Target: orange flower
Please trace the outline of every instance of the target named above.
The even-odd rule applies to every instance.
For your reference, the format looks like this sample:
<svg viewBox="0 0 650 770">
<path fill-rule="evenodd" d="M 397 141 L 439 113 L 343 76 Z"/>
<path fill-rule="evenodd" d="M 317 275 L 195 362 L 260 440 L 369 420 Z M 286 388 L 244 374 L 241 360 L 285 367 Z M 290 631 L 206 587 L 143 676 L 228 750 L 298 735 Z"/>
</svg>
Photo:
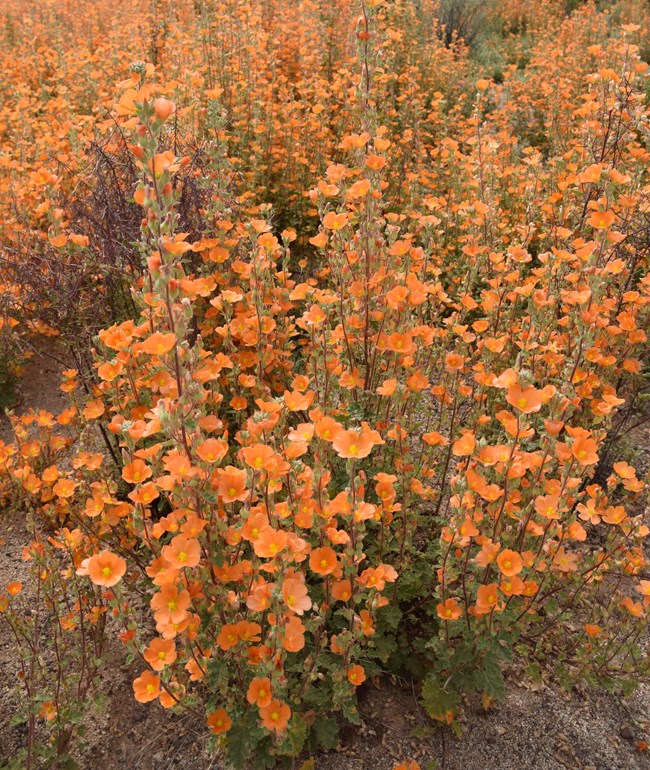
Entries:
<svg viewBox="0 0 650 770">
<path fill-rule="evenodd" d="M 201 557 L 201 548 L 198 540 L 194 538 L 189 538 L 184 535 L 178 535 L 173 538 L 169 544 L 163 547 L 162 552 L 162 556 L 172 568 L 179 569 L 186 567 L 190 568 L 198 565 Z"/>
<path fill-rule="evenodd" d="M 476 601 L 476 609 L 479 614 L 482 614 L 491 612 L 497 607 L 498 597 L 498 588 L 496 583 L 491 583 L 491 584 L 479 586 Z"/>
<path fill-rule="evenodd" d="M 242 620 L 236 624 L 236 628 L 237 634 L 240 640 L 246 643 L 259 642 L 260 640 L 261 627 L 258 623 Z"/>
<path fill-rule="evenodd" d="M 373 623 L 373 619 L 369 611 L 364 609 L 360 611 L 358 618 L 355 618 L 355 626 L 361 629 L 364 636 L 373 636 L 376 630 Z"/>
<path fill-rule="evenodd" d="M 127 483 L 136 484 L 143 482 L 152 476 L 152 470 L 142 459 L 137 459 L 122 468 L 122 477 Z"/>
<path fill-rule="evenodd" d="M 163 586 L 162 590 L 153 595 L 150 605 L 154 613 L 154 617 L 157 622 L 166 624 L 166 625 L 182 623 L 188 616 L 188 610 L 191 604 L 190 593 L 186 590 L 179 591 L 176 586 L 171 584 Z"/>
<path fill-rule="evenodd" d="M 255 470 L 263 470 L 270 466 L 269 462 L 274 455 L 274 450 L 270 447 L 263 444 L 255 444 L 255 445 L 243 448 L 240 453 L 245 463 Z"/>
<path fill-rule="evenodd" d="M 386 380 L 381 385 L 377 387 L 377 394 L 384 396 L 389 396 L 393 395 L 397 387 L 398 381 L 396 378 L 390 378 Z"/>
<path fill-rule="evenodd" d="M 440 434 L 439 432 L 435 431 L 433 432 L 429 432 L 422 435 L 422 440 L 427 444 L 433 446 L 441 445 L 445 445 L 449 443 L 448 439 Z"/>
<path fill-rule="evenodd" d="M 219 473 L 218 489 L 219 495 L 225 503 L 232 503 L 236 501 L 244 502 L 250 494 L 246 488 L 246 471 L 232 466 L 228 466 Z"/>
<path fill-rule="evenodd" d="M 370 437 L 362 432 L 358 432 L 353 430 L 344 430 L 333 440 L 333 447 L 340 458 L 354 458 L 358 459 L 366 457 L 370 454 L 373 448 L 374 444 Z"/>
<path fill-rule="evenodd" d="M 553 558 L 552 566 L 559 571 L 566 573 L 574 571 L 577 571 L 578 567 L 577 560 L 577 553 L 567 552 L 563 547 L 559 547 Z"/>
<path fill-rule="evenodd" d="M 375 489 L 378 496 L 384 505 L 388 505 L 392 503 L 396 496 L 396 492 L 394 485 L 397 481 L 397 476 L 380 472 L 373 477 L 377 482 Z"/>
<path fill-rule="evenodd" d="M 538 514 L 548 519 L 560 519 L 559 508 L 559 495 L 546 495 L 535 498 L 535 509 Z"/>
<path fill-rule="evenodd" d="M 417 348 L 410 334 L 394 332 L 395 333 L 390 334 L 386 340 L 386 348 L 391 351 L 404 355 L 410 355 L 416 352 Z"/>
<path fill-rule="evenodd" d="M 338 600 L 347 602 L 351 598 L 352 592 L 352 588 L 351 581 L 346 579 L 346 580 L 337 581 L 332 587 L 331 593 L 333 598 Z"/>
<path fill-rule="evenodd" d="M 502 592 L 503 593 L 508 596 L 516 596 L 523 595 L 526 591 L 526 586 L 523 580 L 516 575 L 511 577 L 505 577 L 501 582 L 499 587 Z"/>
<path fill-rule="evenodd" d="M 362 666 L 356 664 L 347 670 L 347 675 L 348 681 L 356 687 L 362 684 L 366 680 L 365 672 Z"/>
<path fill-rule="evenodd" d="M 591 465 L 597 463 L 599 458 L 596 450 L 597 446 L 596 441 L 580 434 L 574 441 L 571 447 L 571 451 L 573 455 L 577 460 L 580 465 Z"/>
<path fill-rule="evenodd" d="M 452 447 L 452 451 L 455 456 L 470 456 L 475 449 L 476 441 L 474 433 L 470 430 L 465 430 L 460 438 L 455 441 Z"/>
<path fill-rule="evenodd" d="M 197 455 L 206 462 L 210 463 L 219 462 L 226 454 L 228 450 L 228 443 L 225 441 L 212 438 L 209 438 L 196 447 L 196 451 Z"/>
<path fill-rule="evenodd" d="M 22 591 L 23 585 L 20 581 L 12 581 L 7 584 L 6 588 L 9 595 L 14 596 L 18 595 Z"/>
<path fill-rule="evenodd" d="M 343 428 L 337 421 L 330 417 L 323 417 L 315 423 L 315 432 L 316 436 L 328 442 L 332 442 L 343 432 Z"/>
<path fill-rule="evenodd" d="M 247 700 L 252 705 L 256 705 L 261 708 L 268 706 L 271 702 L 272 698 L 271 683 L 269 677 L 259 677 L 252 680 L 247 691 Z"/>
<path fill-rule="evenodd" d="M 513 385 L 508 389 L 506 397 L 507 402 L 525 414 L 540 411 L 543 401 L 542 392 L 531 386 L 523 389 L 518 385 Z"/>
<path fill-rule="evenodd" d="M 160 678 L 147 670 L 142 673 L 141 676 L 134 680 L 133 687 L 135 698 L 138 702 L 143 703 L 149 702 L 158 698 L 161 690 L 160 683 Z"/>
<path fill-rule="evenodd" d="M 384 590 L 386 582 L 393 582 L 397 579 L 398 574 L 392 566 L 387 564 L 381 564 L 374 568 L 369 568 L 363 571 L 357 579 L 359 584 L 367 588 L 373 588 L 380 592 Z"/>
<path fill-rule="evenodd" d="M 166 690 L 162 690 L 159 697 L 160 706 L 166 709 L 173 708 L 179 701 L 185 690 L 184 686 L 172 679 L 167 686 L 173 691 L 169 692 Z"/>
<path fill-rule="evenodd" d="M 126 563 L 124 559 L 107 550 L 105 550 L 89 558 L 87 567 L 89 576 L 92 582 L 99 586 L 111 587 L 117 584 L 126 572 Z"/>
<path fill-rule="evenodd" d="M 260 708 L 259 713 L 263 725 L 267 730 L 280 734 L 284 733 L 288 725 L 291 714 L 290 707 L 277 699 L 273 699 L 267 706 Z"/>
<path fill-rule="evenodd" d="M 337 557 L 335 552 L 330 546 L 324 546 L 313 550 L 310 556 L 310 568 L 317 574 L 325 576 L 331 574 L 336 570 L 338 563 Z"/>
<path fill-rule="evenodd" d="M 262 531 L 253 544 L 254 550 L 257 556 L 264 558 L 274 558 L 286 548 L 288 541 L 287 533 L 282 530 L 278 530 L 268 527 Z"/>
<path fill-rule="evenodd" d="M 135 503 L 139 503 L 142 505 L 148 505 L 159 497 L 160 497 L 160 493 L 153 482 L 151 480 L 148 484 L 144 484 L 128 494 L 128 498 Z"/>
<path fill-rule="evenodd" d="M 207 722 L 212 732 L 218 735 L 226 732 L 232 728 L 232 721 L 225 708 L 220 708 L 208 716 Z"/>
<path fill-rule="evenodd" d="M 305 644 L 305 627 L 296 615 L 292 615 L 286 623 L 284 627 L 284 634 L 283 645 L 284 649 L 290 652 L 298 652 L 304 648 Z"/>
<path fill-rule="evenodd" d="M 587 220 L 588 224 L 596 229 L 605 229 L 611 226 L 615 219 L 615 213 L 611 210 L 604 211 L 594 211 Z"/>
<path fill-rule="evenodd" d="M 625 462 L 616 462 L 613 466 L 614 472 L 622 478 L 627 480 L 635 478 L 636 474 L 636 469 Z"/>
<path fill-rule="evenodd" d="M 324 228 L 338 230 L 344 227 L 348 222 L 347 214 L 330 211 L 324 217 L 322 222 Z"/>
<path fill-rule="evenodd" d="M 156 332 L 140 344 L 140 350 L 147 354 L 160 356 L 165 354 L 171 350 L 176 343 L 176 335 L 172 332 L 165 334 Z"/>
<path fill-rule="evenodd" d="M 60 498 L 71 498 L 77 485 L 72 479 L 62 478 L 53 485 L 53 492 Z"/>
<path fill-rule="evenodd" d="M 409 293 L 409 289 L 405 286 L 395 286 L 385 294 L 385 299 L 388 306 L 393 309 L 397 309 L 403 304 Z"/>
<path fill-rule="evenodd" d="M 453 372 L 462 370 L 465 361 L 464 357 L 456 353 L 449 353 L 445 358 L 445 369 L 449 372 Z"/>
<path fill-rule="evenodd" d="M 632 616 L 637 618 L 642 617 L 646 614 L 643 605 L 639 602 L 634 602 L 631 597 L 625 597 L 621 602 L 621 606 L 627 610 Z"/>
<path fill-rule="evenodd" d="M 286 407 L 291 411 L 303 411 L 309 409 L 314 398 L 314 393 L 311 392 L 303 394 L 298 391 L 284 391 L 284 399 Z"/>
<path fill-rule="evenodd" d="M 169 665 L 175 661 L 177 656 L 175 644 L 173 640 L 167 640 L 160 638 L 154 638 L 145 652 L 144 657 L 147 663 L 156 671 L 161 671 L 167 665 Z"/>
<path fill-rule="evenodd" d="M 443 603 L 438 603 L 436 608 L 438 616 L 443 619 L 449 621 L 458 619 L 462 614 L 462 609 L 454 599 L 450 598 Z"/>
<path fill-rule="evenodd" d="M 266 610 L 269 606 L 271 597 L 271 591 L 268 584 L 265 583 L 252 588 L 246 600 L 246 606 L 254 612 L 258 612 Z"/>
<path fill-rule="evenodd" d="M 519 574 L 523 567 L 523 562 L 520 555 L 516 552 L 510 549 L 506 549 L 501 552 L 497 558 L 497 563 L 502 574 L 509 577 Z"/>
<path fill-rule="evenodd" d="M 169 474 L 177 479 L 182 479 L 190 477 L 196 474 L 196 469 L 193 468 L 190 460 L 184 451 L 172 450 L 165 455 L 163 462 L 164 468 Z"/>
<path fill-rule="evenodd" d="M 238 644 L 239 640 L 238 626 L 231 624 L 223 625 L 219 634 L 217 637 L 217 643 L 222 650 L 226 651 Z"/>
<path fill-rule="evenodd" d="M 295 577 L 291 577 L 284 580 L 282 587 L 282 592 L 284 600 L 289 609 L 299 615 L 302 615 L 305 611 L 310 609 L 312 605 L 311 599 L 309 598 L 308 591 L 303 579 Z"/>
<path fill-rule="evenodd" d="M 82 412 L 83 416 L 88 420 L 95 419 L 103 414 L 104 414 L 105 408 L 103 402 L 98 399 L 87 401 L 86 406 Z"/>
<path fill-rule="evenodd" d="M 380 170 L 384 166 L 386 162 L 386 157 L 374 154 L 369 154 L 371 155 L 366 156 L 365 162 L 367 166 L 373 170 Z"/>
<path fill-rule="evenodd" d="M 175 112 L 175 104 L 163 97 L 159 97 L 154 100 L 154 115 L 161 121 L 167 120 L 165 119 Z"/>
<path fill-rule="evenodd" d="M 56 706 L 53 701 L 46 701 L 42 703 L 39 713 L 39 717 L 46 719 L 47 721 L 51 721 L 55 719 L 57 715 L 57 710 Z"/>
</svg>

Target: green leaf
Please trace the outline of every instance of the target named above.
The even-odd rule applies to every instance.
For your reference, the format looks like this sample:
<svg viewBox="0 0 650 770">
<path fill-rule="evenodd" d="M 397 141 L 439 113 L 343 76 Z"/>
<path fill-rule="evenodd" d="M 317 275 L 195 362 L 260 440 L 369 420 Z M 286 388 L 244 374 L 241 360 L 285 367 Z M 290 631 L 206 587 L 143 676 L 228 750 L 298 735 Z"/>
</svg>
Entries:
<svg viewBox="0 0 650 770">
<path fill-rule="evenodd" d="M 312 732 L 318 746 L 324 750 L 331 750 L 336 748 L 339 738 L 339 728 L 336 720 L 329 718 L 322 719 L 318 717 L 312 726 Z"/>
<path fill-rule="evenodd" d="M 477 688 L 497 701 L 502 703 L 505 698 L 505 681 L 500 667 L 497 661 L 492 658 L 487 658 L 484 662 L 484 666 L 476 672 L 476 684 Z"/>
<path fill-rule="evenodd" d="M 239 722 L 233 724 L 227 734 L 226 745 L 229 764 L 236 770 L 246 770 L 250 755 L 260 741 L 261 735 L 257 725 L 256 715 L 252 711 L 248 717 Z"/>
<path fill-rule="evenodd" d="M 298 714 L 293 714 L 290 722 L 286 736 L 279 748 L 278 752 L 280 755 L 294 757 L 298 756 L 302 750 L 306 742 L 309 729 L 305 720 Z"/>
<path fill-rule="evenodd" d="M 422 702 L 428 714 L 434 718 L 439 718 L 449 710 L 455 711 L 458 703 L 458 697 L 455 692 L 445 690 L 441 684 L 434 676 L 430 674 L 425 681 L 422 690 Z"/>
<path fill-rule="evenodd" d="M 537 662 L 532 662 L 525 668 L 526 675 L 533 683 L 538 684 L 542 681 L 542 673 L 540 664 Z"/>
</svg>

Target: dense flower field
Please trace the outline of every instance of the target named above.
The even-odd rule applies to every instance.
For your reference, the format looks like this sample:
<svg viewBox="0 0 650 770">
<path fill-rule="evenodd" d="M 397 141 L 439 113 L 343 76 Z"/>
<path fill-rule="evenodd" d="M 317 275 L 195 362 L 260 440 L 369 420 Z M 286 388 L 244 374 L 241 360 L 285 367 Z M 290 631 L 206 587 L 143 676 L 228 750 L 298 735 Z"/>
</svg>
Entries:
<svg viewBox="0 0 650 770">
<path fill-rule="evenodd" d="M 125 659 L 141 663 L 132 694 L 140 703 L 198 714 L 212 734 L 212 748 L 235 768 L 283 766 L 335 745 L 342 720 L 356 722 L 356 688 L 385 672 L 413 674 L 427 715 L 457 730 L 463 693 L 480 692 L 486 708 L 504 696 L 504 665 L 513 658 L 553 669 L 564 684 L 582 680 L 626 693 L 648 677 L 647 622 L 650 605 L 647 486 L 630 457 L 612 461 L 612 441 L 647 409 L 650 213 L 649 17 L 641 0 L 596 4 L 525 0 L 175 0 L 7 0 L 2 9 L 0 105 L 0 374 L 7 402 L 26 355 L 46 336 L 58 336 L 78 365 L 63 373 L 70 406 L 61 413 L 31 412 L 11 417 L 14 439 L 0 445 L 0 489 L 5 507 L 24 512 L 34 536 L 22 555 L 32 566 L 32 580 L 0 586 L 0 621 L 15 638 L 26 729 L 24 750 L 7 767 L 68 767 L 111 640 L 121 639 Z"/>
</svg>

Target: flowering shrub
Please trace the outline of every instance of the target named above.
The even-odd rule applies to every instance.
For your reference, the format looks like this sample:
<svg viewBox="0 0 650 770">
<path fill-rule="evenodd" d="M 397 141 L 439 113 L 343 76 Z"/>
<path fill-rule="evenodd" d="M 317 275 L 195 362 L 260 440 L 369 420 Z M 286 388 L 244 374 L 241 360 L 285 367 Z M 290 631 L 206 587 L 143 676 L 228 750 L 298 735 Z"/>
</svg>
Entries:
<svg viewBox="0 0 650 770">
<path fill-rule="evenodd" d="M 517 653 L 534 668 L 553 645 L 557 676 L 630 688 L 649 672 L 640 644 L 650 599 L 644 541 L 650 531 L 637 504 L 646 487 L 628 462 L 599 467 L 614 419 L 646 388 L 648 307 L 648 112 L 643 86 L 649 68 L 639 57 L 632 24 L 611 35 L 607 19 L 589 6 L 544 33 L 534 8 L 522 9 L 538 27 L 527 71 L 508 65 L 498 83 L 471 75 L 473 64 L 462 44 L 449 50 L 434 33 L 430 47 L 410 56 L 408 41 L 427 26 L 409 4 L 362 3 L 355 22 L 343 2 L 341 19 L 309 14 L 287 50 L 275 51 L 271 23 L 259 6 L 194 4 L 205 43 L 198 96 L 180 79 L 157 82 L 154 65 L 134 64 L 111 107 L 109 150 L 127 162 L 141 234 L 127 275 L 133 284 L 131 318 L 117 318 L 96 335 L 92 378 L 64 372 L 72 406 L 56 419 L 46 413 L 13 419 L 15 443 L 0 446 L 7 499 L 29 501 L 72 560 L 55 590 L 84 590 L 82 624 L 107 616 L 142 673 L 133 682 L 134 698 L 199 714 L 234 767 L 272 767 L 283 758 L 337 745 L 337 713 L 356 721 L 356 687 L 386 669 L 418 673 L 430 717 L 455 726 L 461 693 L 478 690 L 486 703 L 504 697 L 502 662 Z M 67 259 L 88 246 L 63 209 L 48 224 L 48 243 Z M 355 69 L 349 43 L 332 35 L 324 64 L 306 34 L 345 21 L 356 34 Z M 222 67 L 212 36 L 227 33 L 260 43 L 244 47 L 237 72 Z M 539 73 L 559 46 L 565 54 L 539 94 Z M 165 26 L 154 28 L 152 57 L 163 70 Z M 133 607 L 134 591 L 145 597 L 151 616 L 144 622 Z M 198 136 L 194 150 L 175 141 L 180 127 Z M 180 204 L 192 184 L 197 204 L 188 218 Z M 306 106 L 319 117 L 294 137 Z M 52 212 L 59 193 L 50 188 L 41 211 Z M 302 67 L 311 66 L 303 95 L 296 95 Z M 6 599 L 2 611 L 12 626 L 20 619 Z M 466 82 L 453 81 L 454 67 L 462 68 Z M 37 221 L 24 236 L 39 241 Z M 92 438 L 100 427 L 106 452 Z M 566 105 L 547 98 L 560 89 Z"/>
</svg>

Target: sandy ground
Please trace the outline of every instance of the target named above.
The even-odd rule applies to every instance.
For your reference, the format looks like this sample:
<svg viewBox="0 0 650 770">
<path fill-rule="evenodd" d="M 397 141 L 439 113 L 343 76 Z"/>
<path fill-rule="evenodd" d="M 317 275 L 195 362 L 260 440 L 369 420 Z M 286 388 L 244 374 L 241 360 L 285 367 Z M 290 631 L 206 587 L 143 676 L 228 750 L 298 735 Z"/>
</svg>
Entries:
<svg viewBox="0 0 650 770">
<path fill-rule="evenodd" d="M 465 701 L 462 738 L 454 738 L 449 730 L 436 727 L 422 713 L 412 684 L 387 678 L 365 685 L 360 696 L 361 727 L 343 727 L 339 750 L 315 757 L 315 770 L 391 770 L 397 761 L 417 758 L 423 770 L 625 770 L 650 770 L 650 754 L 636 750 L 638 741 L 650 741 L 650 685 L 644 685 L 626 701 L 599 691 L 577 688 L 566 694 L 551 682 L 534 685 L 515 669 L 509 672 L 506 701 L 485 712 L 478 698 Z M 220 760 L 210 760 L 204 752 L 206 734 L 203 724 L 190 717 L 169 714 L 156 705 L 140 705 L 132 698 L 131 683 L 138 670 L 123 665 L 121 645 L 113 642 L 108 653 L 110 663 L 99 686 L 109 701 L 101 713 L 88 712 L 88 731 L 77 759 L 81 770 L 220 770 Z M 35 357 L 28 363 L 21 387 L 17 412 L 32 408 L 58 411 L 66 406 L 65 396 L 58 389 L 59 373 L 65 366 L 51 359 Z M 9 726 L 15 710 L 16 661 L 11 639 L 0 633 L 0 768 L 24 741 L 24 728 Z M 28 579 L 26 567 L 19 557 L 22 547 L 30 539 L 22 514 L 6 509 L 0 519 L 0 583 Z M 645 427 L 636 444 L 650 448 L 650 426 Z M 0 424 L 0 439 L 8 439 L 8 423 L 4 415 Z"/>
</svg>

